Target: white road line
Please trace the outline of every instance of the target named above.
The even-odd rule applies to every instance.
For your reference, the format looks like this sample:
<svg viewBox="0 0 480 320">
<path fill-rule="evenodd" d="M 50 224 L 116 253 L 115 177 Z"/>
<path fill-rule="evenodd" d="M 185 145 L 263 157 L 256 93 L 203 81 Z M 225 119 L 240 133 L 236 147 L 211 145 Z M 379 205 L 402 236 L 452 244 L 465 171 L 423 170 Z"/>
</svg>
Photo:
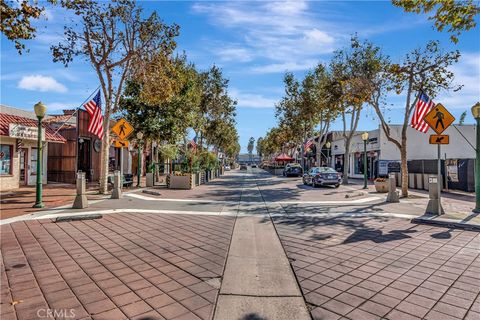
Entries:
<svg viewBox="0 0 480 320">
<path fill-rule="evenodd" d="M 367 198 L 358 199 L 352 200 L 345 200 L 325 201 L 288 201 L 268 202 L 267 200 L 267 203 L 288 204 L 354 204 L 370 202 L 382 199 L 383 198 L 377 197 L 369 197 Z"/>
<path fill-rule="evenodd" d="M 352 204 L 365 203 L 375 201 L 383 198 L 377 197 L 369 197 L 367 198 L 358 199 L 352 200 L 345 200 L 311 201 L 303 201 L 299 200 L 293 201 L 265 201 L 265 203 L 270 204 Z M 150 201 L 155 201 L 178 202 L 185 202 L 208 203 L 231 204 L 239 203 L 237 201 L 211 200 L 205 199 L 183 199 L 161 198 L 155 198 L 142 195 L 134 194 L 129 194 L 125 196 L 127 196 L 143 200 Z"/>
<path fill-rule="evenodd" d="M 380 212 L 337 212 L 333 213 L 298 213 L 293 214 L 281 213 L 271 213 L 270 215 L 275 217 L 279 217 L 284 216 L 287 218 L 304 217 L 319 217 L 323 218 L 338 217 L 386 217 L 391 218 L 412 219 L 420 216 L 414 215 L 398 213 Z"/>
<path fill-rule="evenodd" d="M 228 201 L 218 200 L 198 199 L 183 199 L 163 198 L 157 198 L 136 194 L 125 194 L 125 196 L 126 196 L 143 200 L 152 201 L 157 201 L 178 202 L 187 202 L 208 203 L 217 203 L 221 204 L 236 203 L 239 201 Z"/>
<path fill-rule="evenodd" d="M 237 213 L 224 211 L 225 212 L 215 211 L 194 211 L 172 210 L 166 210 L 144 209 L 109 209 L 105 210 L 101 210 L 78 212 L 72 212 L 57 214 L 50 214 L 36 217 L 32 217 L 29 219 L 25 219 L 28 220 L 51 219 L 59 217 L 89 215 L 100 214 L 104 215 L 118 213 L 135 213 L 158 214 L 174 214 L 197 215 L 234 215 Z"/>
</svg>

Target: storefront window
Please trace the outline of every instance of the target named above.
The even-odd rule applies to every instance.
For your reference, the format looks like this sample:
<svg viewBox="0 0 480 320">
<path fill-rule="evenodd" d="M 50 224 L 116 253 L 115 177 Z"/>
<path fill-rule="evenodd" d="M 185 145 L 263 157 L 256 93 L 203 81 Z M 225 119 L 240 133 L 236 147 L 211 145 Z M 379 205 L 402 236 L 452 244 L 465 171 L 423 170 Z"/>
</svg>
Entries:
<svg viewBox="0 0 480 320">
<path fill-rule="evenodd" d="M 37 148 L 32 147 L 31 150 L 31 173 L 32 175 L 36 175 L 37 165 Z"/>
<path fill-rule="evenodd" d="M 364 154 L 362 153 L 355 153 L 354 156 L 354 173 L 357 174 L 363 174 L 364 168 L 363 162 Z"/>
<path fill-rule="evenodd" d="M 12 174 L 12 156 L 13 146 L 11 145 L 2 145 L 4 144 L 0 145 L 0 175 L 5 175 L 5 174 L 9 175 Z"/>
</svg>

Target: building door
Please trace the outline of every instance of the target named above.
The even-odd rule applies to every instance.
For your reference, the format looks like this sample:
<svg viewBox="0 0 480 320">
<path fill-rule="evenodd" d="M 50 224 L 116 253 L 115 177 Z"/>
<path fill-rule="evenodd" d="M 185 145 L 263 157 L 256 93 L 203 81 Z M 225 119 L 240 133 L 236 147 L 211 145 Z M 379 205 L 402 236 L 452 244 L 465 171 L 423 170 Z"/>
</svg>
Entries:
<svg viewBox="0 0 480 320">
<path fill-rule="evenodd" d="M 22 185 L 27 185 L 28 183 L 28 148 L 21 148 L 19 151 L 20 157 L 20 161 L 19 165 L 20 167 L 19 184 Z"/>
<path fill-rule="evenodd" d="M 86 179 L 88 180 L 92 180 L 91 173 L 91 140 L 83 138 L 80 138 L 78 144 L 78 152 L 77 171 L 80 171 L 85 172 Z"/>
</svg>

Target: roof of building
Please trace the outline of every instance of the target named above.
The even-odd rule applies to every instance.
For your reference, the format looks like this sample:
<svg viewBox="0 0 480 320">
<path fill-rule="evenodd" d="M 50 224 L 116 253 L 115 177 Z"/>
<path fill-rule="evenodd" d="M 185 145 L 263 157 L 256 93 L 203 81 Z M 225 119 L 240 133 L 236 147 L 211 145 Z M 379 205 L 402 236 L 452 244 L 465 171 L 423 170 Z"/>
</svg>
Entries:
<svg viewBox="0 0 480 320">
<path fill-rule="evenodd" d="M 33 119 L 23 117 L 4 113 L 0 113 L 0 136 L 9 136 L 9 124 L 14 123 L 32 127 L 37 127 L 37 121 Z M 57 133 L 51 128 L 46 124 L 44 122 L 42 126 L 45 130 L 45 137 L 46 141 L 53 142 L 59 142 L 63 143 L 67 141 L 64 137 Z"/>
</svg>

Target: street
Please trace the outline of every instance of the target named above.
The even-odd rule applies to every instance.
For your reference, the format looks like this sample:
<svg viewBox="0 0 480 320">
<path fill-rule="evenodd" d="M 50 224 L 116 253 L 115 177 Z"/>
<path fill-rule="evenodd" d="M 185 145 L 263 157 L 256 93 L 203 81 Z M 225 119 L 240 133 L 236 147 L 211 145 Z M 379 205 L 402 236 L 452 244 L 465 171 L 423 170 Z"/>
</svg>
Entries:
<svg viewBox="0 0 480 320">
<path fill-rule="evenodd" d="M 338 188 L 304 186 L 299 178 L 275 177 L 262 170 L 249 167 L 248 171 L 233 170 L 220 178 L 192 190 L 150 189 L 150 193 L 138 192 L 125 193 L 120 200 L 100 200 L 81 210 L 64 209 L 20 217 L 1 226 L 2 278 L 2 319 L 37 319 L 51 310 L 61 319 L 308 319 L 477 319 L 480 315 L 480 234 L 474 231 L 413 224 L 409 218 L 424 211 L 408 203 L 386 205 L 384 198 L 372 192 L 361 192 L 359 186 L 351 185 Z M 88 220 L 54 222 L 54 218 L 81 215 Z M 100 219 L 87 219 L 100 213 Z"/>
</svg>

